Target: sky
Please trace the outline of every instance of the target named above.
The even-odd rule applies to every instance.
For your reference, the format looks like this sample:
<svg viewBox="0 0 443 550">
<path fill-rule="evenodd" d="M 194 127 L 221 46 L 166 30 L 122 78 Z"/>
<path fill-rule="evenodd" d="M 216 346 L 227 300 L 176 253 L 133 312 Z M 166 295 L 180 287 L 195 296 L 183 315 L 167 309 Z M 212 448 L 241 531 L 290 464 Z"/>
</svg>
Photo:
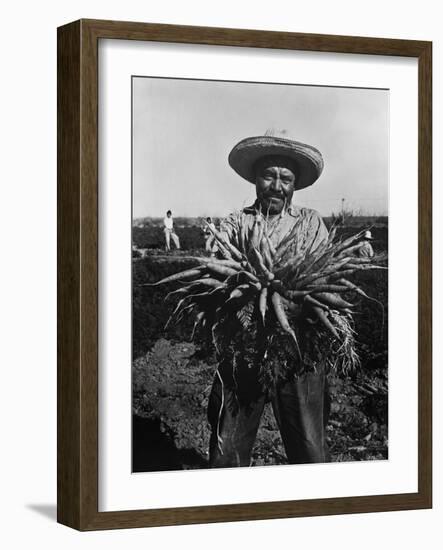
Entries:
<svg viewBox="0 0 443 550">
<path fill-rule="evenodd" d="M 314 146 L 322 153 L 325 164 L 324 171 L 315 184 L 294 194 L 294 203 L 317 210 L 324 216 L 341 210 L 343 198 L 345 208 L 371 215 L 384 215 L 388 214 L 389 170 L 389 90 L 346 88 L 279 84 L 169 79 L 150 77 L 133 77 L 133 218 L 147 216 L 162 217 L 169 208 L 175 216 L 225 216 L 230 212 L 252 203 L 255 198 L 255 186 L 238 176 L 230 167 L 227 158 L 234 145 L 246 137 L 263 135 L 268 130 Z"/>
</svg>

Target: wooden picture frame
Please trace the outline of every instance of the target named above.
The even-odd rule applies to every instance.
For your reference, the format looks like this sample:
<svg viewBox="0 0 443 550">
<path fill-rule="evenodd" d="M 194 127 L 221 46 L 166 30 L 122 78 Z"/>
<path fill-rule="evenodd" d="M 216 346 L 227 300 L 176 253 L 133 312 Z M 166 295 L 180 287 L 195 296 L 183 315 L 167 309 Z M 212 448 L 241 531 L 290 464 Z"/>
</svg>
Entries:
<svg viewBox="0 0 443 550">
<path fill-rule="evenodd" d="M 89 530 L 263 519 L 430 508 L 432 504 L 431 334 L 432 264 L 431 174 L 432 164 L 432 46 L 431 42 L 372 38 L 321 35 L 92 20 L 80 20 L 58 28 L 58 522 L 80 530 Z M 98 43 L 100 39 L 131 40 L 344 53 L 418 58 L 419 114 L 418 126 L 419 144 L 418 188 L 419 192 L 419 262 L 418 447 L 418 493 L 318 499 L 108 512 L 98 512 L 98 180 Z"/>
</svg>

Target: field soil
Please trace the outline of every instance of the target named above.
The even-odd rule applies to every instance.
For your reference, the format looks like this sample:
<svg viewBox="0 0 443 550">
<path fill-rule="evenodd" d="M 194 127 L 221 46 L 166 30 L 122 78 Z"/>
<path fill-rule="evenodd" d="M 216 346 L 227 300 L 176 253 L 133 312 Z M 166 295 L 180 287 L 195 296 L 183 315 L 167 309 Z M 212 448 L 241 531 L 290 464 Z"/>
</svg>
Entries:
<svg viewBox="0 0 443 550">
<path fill-rule="evenodd" d="M 194 226 L 177 228 L 184 250 L 167 254 L 162 250 L 163 236 L 158 227 L 134 227 L 133 240 L 137 248 L 149 248 L 143 257 L 134 256 L 133 265 L 133 471 L 147 471 L 207 468 L 209 436 L 206 408 L 214 374 L 217 366 L 213 350 L 199 335 L 191 342 L 192 322 L 188 320 L 165 331 L 164 327 L 174 304 L 165 301 L 166 294 L 178 287 L 172 284 L 157 288 L 139 286 L 144 283 L 157 281 L 170 274 L 196 264 L 188 256 L 203 255 L 203 237 L 200 229 Z M 388 428 L 387 424 L 388 402 L 388 326 L 387 272 L 374 271 L 359 274 L 354 280 L 371 296 L 383 304 L 354 297 L 356 305 L 355 325 L 362 364 L 361 369 L 347 377 L 329 374 L 329 387 L 332 400 L 331 413 L 327 429 L 327 440 L 331 462 L 388 459 Z M 271 408 L 267 405 L 262 418 L 252 457 L 252 466 L 283 464 L 287 462 L 280 436 Z M 388 251 L 388 230 L 386 225 L 380 224 L 372 228 L 375 252 Z M 362 227 L 351 226 L 338 230 L 343 237 L 353 234 Z M 143 246 L 149 243 L 155 243 L 150 247 Z"/>
</svg>

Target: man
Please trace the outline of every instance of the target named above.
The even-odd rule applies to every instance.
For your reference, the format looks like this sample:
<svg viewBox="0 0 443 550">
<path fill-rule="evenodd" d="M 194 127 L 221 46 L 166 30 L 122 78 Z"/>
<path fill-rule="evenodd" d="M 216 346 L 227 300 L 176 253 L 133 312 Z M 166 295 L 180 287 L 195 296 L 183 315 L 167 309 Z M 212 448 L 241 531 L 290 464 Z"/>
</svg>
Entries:
<svg viewBox="0 0 443 550">
<path fill-rule="evenodd" d="M 172 239 L 177 249 L 180 249 L 180 244 L 179 239 L 174 230 L 172 214 L 171 210 L 168 210 L 165 217 L 163 221 L 164 223 L 164 229 L 166 244 L 166 251 L 170 251 L 170 239 Z"/>
<path fill-rule="evenodd" d="M 364 239 L 360 246 L 358 247 L 357 251 L 357 255 L 362 258 L 372 258 L 374 255 L 374 251 L 370 241 L 374 240 L 373 239 L 371 232 L 372 231 L 367 230 L 364 235 Z"/>
<path fill-rule="evenodd" d="M 208 417 L 212 430 L 210 444 L 210 467 L 249 466 L 254 442 L 265 403 L 270 399 L 282 437 L 288 461 L 294 463 L 326 462 L 325 427 L 329 411 L 329 400 L 327 392 L 325 371 L 322 364 L 316 365 L 314 369 L 296 363 L 293 354 L 290 360 L 284 356 L 283 347 L 276 338 L 273 351 L 265 361 L 271 368 L 275 388 L 270 393 L 263 383 L 263 365 L 248 357 L 247 345 L 243 347 L 241 343 L 231 352 L 227 349 L 221 356 L 208 403 Z M 234 147 L 229 156 L 229 164 L 240 176 L 255 185 L 257 198 L 254 204 L 240 212 L 242 223 L 252 227 L 256 216 L 261 216 L 268 227 L 271 242 L 275 246 L 296 224 L 298 229 L 296 237 L 298 246 L 314 249 L 327 239 L 328 232 L 319 214 L 312 210 L 292 205 L 293 192 L 313 184 L 321 174 L 323 167 L 323 160 L 319 151 L 313 147 L 285 138 L 265 136 L 244 139 Z M 238 213 L 228 217 L 222 224 L 221 229 L 236 244 Z"/>
<path fill-rule="evenodd" d="M 205 239 L 205 251 L 211 254 L 211 256 L 215 255 L 217 248 L 214 234 L 216 230 L 216 227 L 211 218 L 212 217 L 206 217 L 206 224 L 204 229 Z"/>
</svg>

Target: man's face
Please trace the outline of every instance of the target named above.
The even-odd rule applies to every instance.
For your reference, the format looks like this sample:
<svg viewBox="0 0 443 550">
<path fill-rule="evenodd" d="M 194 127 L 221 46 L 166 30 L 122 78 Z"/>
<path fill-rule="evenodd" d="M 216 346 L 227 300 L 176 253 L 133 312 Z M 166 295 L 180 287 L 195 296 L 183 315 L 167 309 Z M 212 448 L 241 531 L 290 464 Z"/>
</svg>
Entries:
<svg viewBox="0 0 443 550">
<path fill-rule="evenodd" d="M 297 172 L 295 163 L 291 159 L 281 156 L 269 156 L 258 160 L 256 166 L 256 194 L 264 214 L 276 215 L 280 213 L 285 206 L 288 207 L 291 203 L 295 187 L 296 177 Z"/>
</svg>

